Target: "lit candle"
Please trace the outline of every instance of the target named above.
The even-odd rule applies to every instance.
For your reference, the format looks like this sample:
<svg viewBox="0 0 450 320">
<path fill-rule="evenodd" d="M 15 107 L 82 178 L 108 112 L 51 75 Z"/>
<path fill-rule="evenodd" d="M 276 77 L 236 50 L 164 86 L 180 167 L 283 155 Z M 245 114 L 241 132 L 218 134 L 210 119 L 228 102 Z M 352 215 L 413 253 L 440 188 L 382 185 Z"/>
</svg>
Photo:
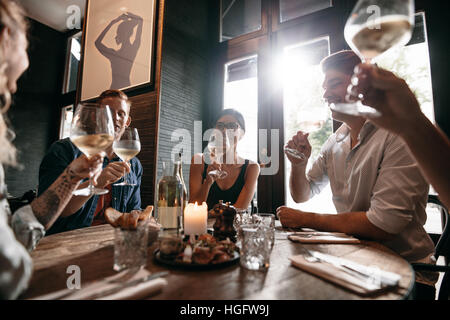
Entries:
<svg viewBox="0 0 450 320">
<path fill-rule="evenodd" d="M 184 233 L 187 235 L 198 235 L 205 234 L 207 231 L 208 207 L 204 201 L 200 207 L 197 202 L 195 204 L 189 203 L 186 207 L 184 211 Z"/>
</svg>

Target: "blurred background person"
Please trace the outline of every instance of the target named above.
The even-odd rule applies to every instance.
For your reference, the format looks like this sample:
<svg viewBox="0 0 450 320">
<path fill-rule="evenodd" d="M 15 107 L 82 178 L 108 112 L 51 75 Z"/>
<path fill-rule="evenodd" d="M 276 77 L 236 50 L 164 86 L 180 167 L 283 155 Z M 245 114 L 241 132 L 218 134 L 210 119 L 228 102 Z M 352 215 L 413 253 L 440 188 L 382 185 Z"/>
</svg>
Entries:
<svg viewBox="0 0 450 320">
<path fill-rule="evenodd" d="M 222 137 L 224 153 L 223 159 L 216 159 L 210 164 L 205 163 L 205 154 L 195 154 L 192 159 L 190 169 L 189 189 L 190 193 L 189 203 L 199 203 L 206 202 L 210 211 L 222 200 L 225 202 L 230 202 L 234 207 L 244 210 L 248 208 L 254 195 L 256 187 L 256 183 L 260 172 L 260 168 L 258 164 L 250 160 L 241 158 L 237 152 L 237 144 L 241 140 L 245 133 L 245 120 L 241 113 L 233 109 L 224 109 L 219 115 L 215 123 L 215 129 L 222 133 Z M 226 176 L 220 180 L 216 174 L 209 174 L 216 170 L 220 170 L 225 172 Z M 233 140 L 228 142 L 229 148 L 226 147 L 228 137 Z M 226 130 L 229 133 L 227 137 Z"/>
</svg>

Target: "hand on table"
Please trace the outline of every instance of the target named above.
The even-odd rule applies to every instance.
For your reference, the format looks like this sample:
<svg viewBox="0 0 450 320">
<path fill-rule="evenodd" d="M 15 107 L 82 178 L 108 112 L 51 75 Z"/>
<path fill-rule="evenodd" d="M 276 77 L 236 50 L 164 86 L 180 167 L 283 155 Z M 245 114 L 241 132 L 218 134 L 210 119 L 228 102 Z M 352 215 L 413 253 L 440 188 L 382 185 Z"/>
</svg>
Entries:
<svg viewBox="0 0 450 320">
<path fill-rule="evenodd" d="M 126 171 L 128 174 L 131 170 L 129 164 L 123 161 L 118 162 L 112 162 L 107 165 L 100 174 L 97 179 L 96 186 L 100 188 L 104 188 L 109 185 L 114 183 L 121 179 L 125 175 Z"/>
<path fill-rule="evenodd" d="M 290 208 L 285 206 L 280 206 L 282 207 L 277 208 L 276 213 L 283 227 L 294 228 L 304 227 L 303 216 L 304 215 L 303 211 Z"/>
</svg>

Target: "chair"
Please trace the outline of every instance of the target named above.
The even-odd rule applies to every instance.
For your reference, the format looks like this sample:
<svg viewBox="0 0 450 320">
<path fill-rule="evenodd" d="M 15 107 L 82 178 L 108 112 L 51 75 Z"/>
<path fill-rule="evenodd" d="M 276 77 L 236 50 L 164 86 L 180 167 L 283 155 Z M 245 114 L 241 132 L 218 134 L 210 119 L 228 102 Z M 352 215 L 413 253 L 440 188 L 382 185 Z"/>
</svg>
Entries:
<svg viewBox="0 0 450 320">
<path fill-rule="evenodd" d="M 25 193 L 24 193 L 22 197 L 12 197 L 8 198 L 8 203 L 9 203 L 12 214 L 19 209 L 24 206 L 29 204 L 35 199 L 37 195 L 35 190 L 30 190 Z"/>
<path fill-rule="evenodd" d="M 448 209 L 442 204 L 437 196 L 433 195 L 429 195 L 428 199 L 428 203 L 432 203 L 438 205 L 440 208 L 442 223 L 442 234 L 436 239 L 435 246 L 435 255 L 436 261 L 439 257 L 443 257 L 445 265 L 434 265 L 419 263 L 413 263 L 412 265 L 415 271 L 430 271 L 444 273 L 440 287 L 438 293 L 438 300 L 448 300 L 450 291 L 450 266 L 449 262 L 450 252 L 450 229 L 449 216 Z"/>
</svg>

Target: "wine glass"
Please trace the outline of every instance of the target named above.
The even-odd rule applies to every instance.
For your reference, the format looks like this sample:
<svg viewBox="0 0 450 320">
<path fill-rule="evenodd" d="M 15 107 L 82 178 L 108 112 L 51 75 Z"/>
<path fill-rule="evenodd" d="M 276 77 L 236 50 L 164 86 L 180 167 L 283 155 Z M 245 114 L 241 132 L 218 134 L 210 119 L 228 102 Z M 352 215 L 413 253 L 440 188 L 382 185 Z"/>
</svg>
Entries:
<svg viewBox="0 0 450 320">
<path fill-rule="evenodd" d="M 301 110 L 301 118 L 299 122 L 299 128 L 300 130 L 309 134 L 319 131 L 323 127 L 327 120 L 329 116 L 328 108 L 311 108 L 309 109 Z M 301 152 L 295 149 L 290 148 L 286 146 L 284 148 L 285 153 L 297 159 L 304 160 L 306 159 L 306 156 Z"/>
<path fill-rule="evenodd" d="M 70 138 L 73 144 L 85 154 L 89 158 L 106 150 L 114 142 L 114 126 L 110 110 L 108 106 L 101 106 L 97 104 L 83 103 L 78 105 L 73 118 L 70 133 Z M 79 196 L 101 195 L 107 193 L 108 190 L 94 187 L 92 180 L 92 173 L 91 171 L 89 181 L 89 186 L 85 188 L 73 191 L 73 194 Z"/>
<path fill-rule="evenodd" d="M 135 157 L 139 153 L 141 149 L 141 145 L 137 129 L 133 128 L 127 127 L 122 135 L 119 140 L 115 140 L 113 143 L 113 150 L 121 159 L 123 161 L 129 164 L 131 159 Z M 130 184 L 127 180 L 127 172 L 124 176 L 124 181 L 120 183 L 114 184 L 114 186 L 134 186 L 137 184 Z"/>
<path fill-rule="evenodd" d="M 393 48 L 402 46 L 407 44 L 411 38 L 415 22 L 414 13 L 414 0 L 359 0 L 347 21 L 344 32 L 346 41 L 355 53 L 359 55 L 363 63 L 370 63 L 374 64 L 377 58 Z M 357 101 L 352 101 L 351 95 L 347 95 L 347 103 L 337 103 L 329 106 L 335 111 L 352 115 L 365 115 L 380 116 L 381 114 L 375 109 L 365 105 L 361 101 L 364 97 L 360 94 Z M 357 78 L 354 76 L 348 90 L 350 94 L 353 87 L 357 85 Z"/>
<path fill-rule="evenodd" d="M 210 136 L 208 146 L 209 153 L 211 160 L 216 162 L 220 164 L 220 167 L 224 155 L 230 148 L 230 143 L 229 139 L 228 134 L 223 135 L 221 131 L 215 129 L 215 132 Z M 216 169 L 207 173 L 216 179 L 224 179 L 228 174 L 227 172 L 221 169 Z"/>
</svg>

